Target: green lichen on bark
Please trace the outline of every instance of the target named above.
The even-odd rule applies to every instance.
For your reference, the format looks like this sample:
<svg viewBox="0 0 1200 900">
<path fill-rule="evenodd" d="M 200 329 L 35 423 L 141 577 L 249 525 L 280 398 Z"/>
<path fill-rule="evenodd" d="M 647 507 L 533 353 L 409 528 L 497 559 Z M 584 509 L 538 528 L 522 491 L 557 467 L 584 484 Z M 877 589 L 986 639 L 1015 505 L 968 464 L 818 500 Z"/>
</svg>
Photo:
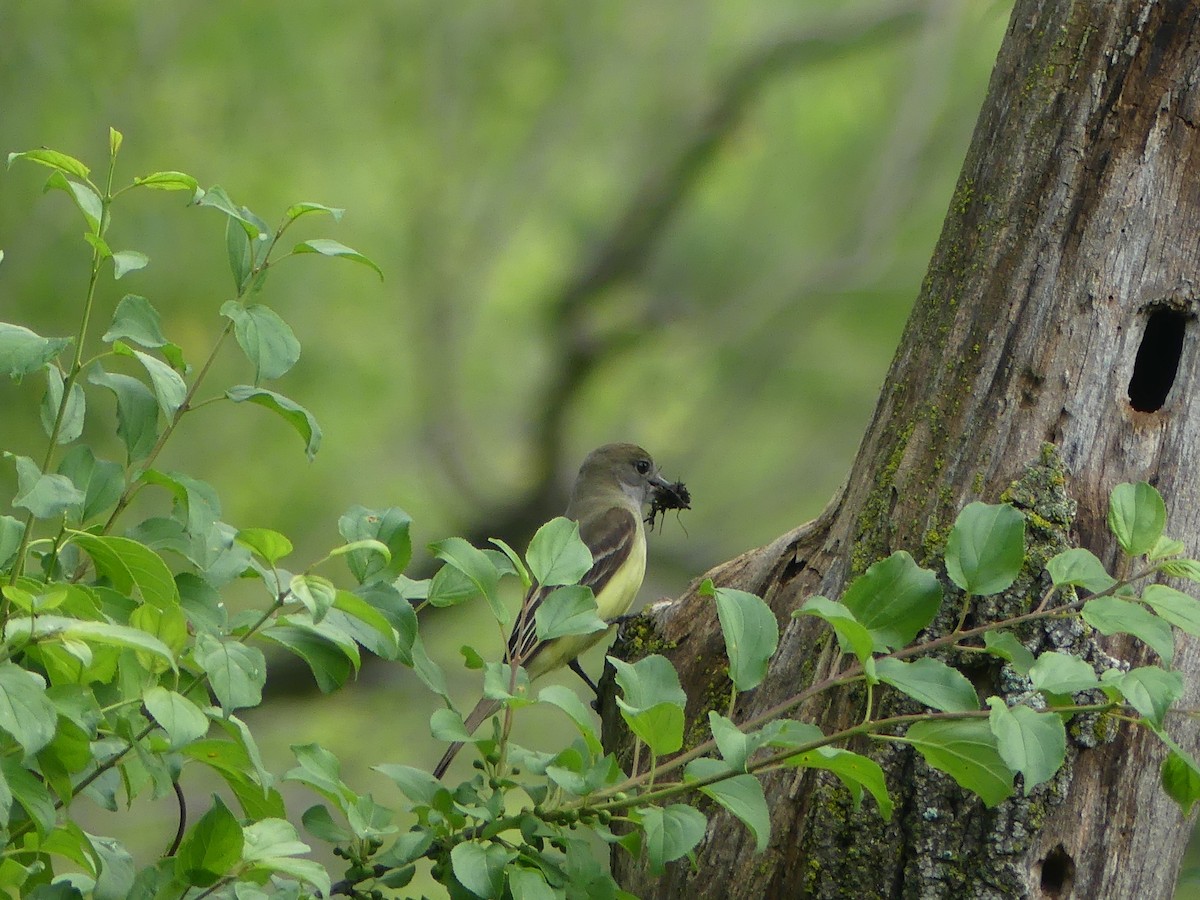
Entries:
<svg viewBox="0 0 1200 900">
<path fill-rule="evenodd" d="M 851 552 L 851 576 L 857 576 L 874 562 L 890 553 L 891 543 L 891 515 L 897 489 L 895 478 L 913 431 L 913 424 L 909 423 L 897 436 L 889 457 L 878 473 L 871 491 L 864 504 L 857 522 L 853 548 Z"/>
<path fill-rule="evenodd" d="M 666 655 L 677 647 L 676 643 L 663 637 L 659 632 L 652 616 L 643 612 L 622 623 L 610 653 L 621 659 L 631 663 L 635 662 L 647 656 L 657 654 Z"/>
<path fill-rule="evenodd" d="M 704 685 L 700 693 L 700 701 L 698 710 L 685 724 L 682 750 L 685 752 L 706 741 L 711 737 L 709 718 L 709 712 L 714 711 L 727 716 L 732 689 L 728 665 L 724 663 L 716 663 L 704 672 Z"/>
</svg>

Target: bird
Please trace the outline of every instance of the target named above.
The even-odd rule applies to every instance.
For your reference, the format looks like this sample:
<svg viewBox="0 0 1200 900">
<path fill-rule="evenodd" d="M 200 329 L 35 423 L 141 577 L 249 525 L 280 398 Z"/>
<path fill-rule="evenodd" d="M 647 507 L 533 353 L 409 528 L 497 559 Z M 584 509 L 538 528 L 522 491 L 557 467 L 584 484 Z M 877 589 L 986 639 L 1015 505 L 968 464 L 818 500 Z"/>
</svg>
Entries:
<svg viewBox="0 0 1200 900">
<path fill-rule="evenodd" d="M 673 489 L 672 483 L 663 478 L 648 451 L 632 443 L 610 443 L 597 448 L 586 456 L 576 477 L 564 516 L 577 522 L 581 539 L 591 552 L 593 563 L 579 583 L 592 589 L 600 619 L 611 623 L 627 613 L 643 583 L 647 551 L 642 508 L 661 491 Z M 596 686 L 578 664 L 577 656 L 607 636 L 608 630 L 538 641 L 534 616 L 540 604 L 556 587 L 533 584 L 526 595 L 507 642 L 504 662 L 524 665 L 531 681 L 566 664 L 596 691 Z M 469 735 L 501 707 L 501 700 L 482 698 L 464 722 Z M 461 742 L 452 743 L 434 769 L 434 777 L 440 779 L 462 746 Z"/>
</svg>

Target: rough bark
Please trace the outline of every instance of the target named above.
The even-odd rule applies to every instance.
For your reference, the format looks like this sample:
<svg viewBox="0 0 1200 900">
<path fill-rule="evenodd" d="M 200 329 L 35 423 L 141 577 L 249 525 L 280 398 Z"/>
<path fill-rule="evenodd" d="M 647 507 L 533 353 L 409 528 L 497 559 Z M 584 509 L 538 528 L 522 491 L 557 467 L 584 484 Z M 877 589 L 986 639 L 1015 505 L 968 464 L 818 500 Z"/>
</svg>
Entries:
<svg viewBox="0 0 1200 900">
<path fill-rule="evenodd" d="M 1027 607 L 1038 592 L 1037 566 L 1069 541 L 1114 564 L 1117 551 L 1104 526 L 1108 492 L 1120 481 L 1150 480 L 1168 498 L 1168 532 L 1200 550 L 1200 486 L 1189 463 L 1200 449 L 1200 421 L 1191 401 L 1200 373 L 1196 349 L 1200 239 L 1200 5 L 1186 0 L 1018 0 L 938 247 L 845 488 L 818 519 L 709 573 L 718 584 L 758 592 L 776 611 L 784 634 L 766 683 L 740 701 L 735 718 L 753 717 L 828 671 L 832 655 L 822 623 L 789 616 L 812 593 L 838 597 L 849 579 L 897 548 L 938 569 L 947 528 L 963 504 L 1004 497 L 1027 512 L 1031 563 L 1025 577 L 974 619 Z M 885 767 L 898 810 L 887 825 L 869 801 L 855 814 L 842 788 L 817 775 L 771 775 L 764 782 L 773 821 L 772 842 L 762 856 L 737 820 L 715 811 L 695 869 L 676 864 L 658 878 L 622 852 L 613 854 L 618 879 L 640 897 L 1170 897 L 1190 827 L 1157 784 L 1162 752 L 1153 738 L 1096 722 L 1074 722 L 1067 765 L 1054 781 L 990 811 L 904 750 L 871 750 Z M 689 692 L 688 722 L 703 724 L 709 698 L 727 696 L 723 643 L 710 602 L 692 592 L 647 614 Z M 1144 649 L 1062 628 L 1025 636 L 1041 648 L 1066 646 L 1105 665 L 1104 655 L 1149 659 Z M 861 703 L 848 694 L 801 711 L 810 721 L 834 727 L 861 714 Z M 1185 640 L 1174 661 L 1190 683 L 1184 705 L 1200 703 L 1198 647 Z M 1161 406 L 1139 385 L 1129 397 L 1135 369 L 1171 386 Z M 628 741 L 610 707 L 605 718 L 606 741 L 621 750 Z M 1172 356 L 1169 338 L 1183 334 L 1178 372 L 1154 368 Z M 1004 692 L 1004 672 L 986 667 L 970 674 Z M 1172 722 L 1172 731 L 1185 747 L 1196 750 L 1196 729 Z"/>
</svg>

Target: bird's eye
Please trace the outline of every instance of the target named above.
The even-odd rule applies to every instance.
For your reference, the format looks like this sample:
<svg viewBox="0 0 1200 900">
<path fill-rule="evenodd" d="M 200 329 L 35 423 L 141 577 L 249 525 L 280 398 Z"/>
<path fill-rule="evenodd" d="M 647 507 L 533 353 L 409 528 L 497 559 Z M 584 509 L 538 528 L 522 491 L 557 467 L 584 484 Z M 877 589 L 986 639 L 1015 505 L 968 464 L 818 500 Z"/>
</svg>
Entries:
<svg viewBox="0 0 1200 900">
<path fill-rule="evenodd" d="M 640 474 L 645 475 L 650 471 L 651 467 L 650 461 L 646 459 L 639 459 L 634 464 L 636 471 Z"/>
</svg>

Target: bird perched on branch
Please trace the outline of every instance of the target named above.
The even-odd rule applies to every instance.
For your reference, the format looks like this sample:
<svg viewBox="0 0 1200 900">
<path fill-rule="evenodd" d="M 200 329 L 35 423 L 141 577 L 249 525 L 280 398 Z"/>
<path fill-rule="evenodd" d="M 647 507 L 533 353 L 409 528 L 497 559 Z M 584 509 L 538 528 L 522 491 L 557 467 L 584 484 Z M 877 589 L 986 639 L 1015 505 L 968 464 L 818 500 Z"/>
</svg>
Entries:
<svg viewBox="0 0 1200 900">
<path fill-rule="evenodd" d="M 593 590 L 599 618 L 611 623 L 628 611 L 643 581 L 647 553 L 642 509 L 652 501 L 656 509 L 686 507 L 690 498 L 681 482 L 669 482 L 661 476 L 649 453 L 635 444 L 615 443 L 602 446 L 588 454 L 578 472 L 564 516 L 579 523 L 581 538 L 591 553 L 594 564 L 579 582 Z M 526 596 L 508 641 L 504 661 L 524 666 L 531 680 L 567 664 L 595 690 L 596 686 L 578 665 L 577 656 L 604 638 L 607 630 L 538 641 L 534 616 L 541 602 L 556 588 L 534 584 Z M 501 707 L 501 701 L 483 697 L 464 722 L 469 734 Z M 433 771 L 440 779 L 463 744 L 452 743 Z"/>
</svg>

